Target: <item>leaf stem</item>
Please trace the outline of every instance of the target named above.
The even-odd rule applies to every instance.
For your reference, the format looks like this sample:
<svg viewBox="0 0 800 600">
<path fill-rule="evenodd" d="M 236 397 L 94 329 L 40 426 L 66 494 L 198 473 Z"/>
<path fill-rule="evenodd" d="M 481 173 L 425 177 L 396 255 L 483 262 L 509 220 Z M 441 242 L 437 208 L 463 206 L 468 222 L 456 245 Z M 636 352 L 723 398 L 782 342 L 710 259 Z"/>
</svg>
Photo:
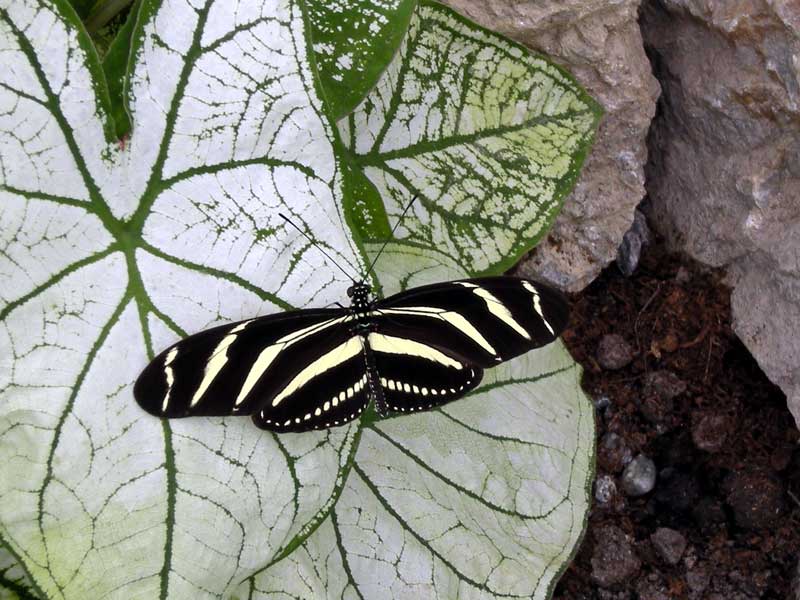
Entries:
<svg viewBox="0 0 800 600">
<path fill-rule="evenodd" d="M 109 23 L 116 16 L 131 5 L 134 0 L 98 0 L 85 20 L 85 27 L 88 33 L 93 36 L 103 27 Z"/>
</svg>

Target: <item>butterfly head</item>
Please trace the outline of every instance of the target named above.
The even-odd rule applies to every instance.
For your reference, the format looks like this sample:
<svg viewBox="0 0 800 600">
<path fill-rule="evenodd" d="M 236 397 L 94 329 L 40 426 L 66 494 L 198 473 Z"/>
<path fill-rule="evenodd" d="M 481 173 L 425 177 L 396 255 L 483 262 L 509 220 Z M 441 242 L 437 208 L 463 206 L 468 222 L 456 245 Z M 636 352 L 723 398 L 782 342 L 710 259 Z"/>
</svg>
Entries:
<svg viewBox="0 0 800 600">
<path fill-rule="evenodd" d="M 351 299 L 351 305 L 354 310 L 364 310 L 369 307 L 371 299 L 371 290 L 370 286 L 363 282 L 357 282 L 348 288 L 347 294 Z"/>
</svg>

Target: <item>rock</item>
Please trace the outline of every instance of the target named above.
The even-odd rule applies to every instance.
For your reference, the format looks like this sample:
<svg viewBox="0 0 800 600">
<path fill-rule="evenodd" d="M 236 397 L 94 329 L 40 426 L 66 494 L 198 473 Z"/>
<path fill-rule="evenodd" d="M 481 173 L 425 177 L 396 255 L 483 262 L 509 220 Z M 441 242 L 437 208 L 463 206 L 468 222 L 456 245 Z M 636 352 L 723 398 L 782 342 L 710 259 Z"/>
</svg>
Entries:
<svg viewBox="0 0 800 600">
<path fill-rule="evenodd" d="M 610 432 L 606 432 L 601 439 L 598 445 L 597 454 L 597 461 L 599 466 L 605 470 L 614 473 L 618 473 L 632 460 L 633 456 L 624 439 L 616 433 Z"/>
<path fill-rule="evenodd" d="M 692 439 L 695 446 L 699 449 L 712 453 L 717 452 L 725 446 L 726 441 L 730 438 L 733 433 L 734 425 L 730 416 L 724 414 L 717 414 L 707 411 L 692 414 Z"/>
<path fill-rule="evenodd" d="M 641 566 L 641 562 L 635 552 L 630 539 L 622 530 L 615 526 L 602 526 L 594 533 L 595 544 L 591 560 L 591 578 L 597 585 L 606 588 L 622 582 L 636 574 Z"/>
<path fill-rule="evenodd" d="M 671 596 L 667 585 L 661 576 L 655 573 L 651 573 L 637 582 L 636 587 L 636 593 L 639 600 L 670 600 Z"/>
<path fill-rule="evenodd" d="M 796 420 L 800 425 L 800 368 L 800 274 L 800 159 L 800 3 L 748 0 L 732 3 L 721 0 L 645 0 L 641 20 L 643 36 L 664 92 L 649 140 L 650 158 L 647 169 L 648 200 L 645 209 L 650 225 L 666 238 L 668 246 L 715 267 L 726 267 L 732 291 L 733 328 L 773 382 L 782 387 Z"/>
<path fill-rule="evenodd" d="M 656 468 L 654 462 L 643 454 L 639 454 L 628 464 L 623 473 L 621 484 L 623 490 L 628 496 L 637 497 L 649 493 L 654 488 L 656 479 Z"/>
<path fill-rule="evenodd" d="M 668 528 L 660 527 L 650 537 L 651 542 L 659 555 L 667 564 L 674 565 L 679 562 L 683 554 L 687 544 L 686 538 L 678 531 Z"/>
<path fill-rule="evenodd" d="M 603 395 L 593 398 L 593 403 L 596 409 L 601 412 L 610 406 L 611 402 L 610 398 L 606 395 Z"/>
<path fill-rule="evenodd" d="M 600 340 L 597 351 L 597 360 L 601 367 L 608 370 L 615 370 L 623 368 L 632 362 L 634 356 L 632 348 L 622 336 L 617 334 L 606 334 Z"/>
<path fill-rule="evenodd" d="M 447 4 L 479 23 L 545 53 L 568 69 L 606 111 L 599 128 L 594 146 L 586 160 L 576 187 L 567 199 L 550 234 L 520 267 L 520 275 L 548 280 L 570 291 L 580 290 L 595 278 L 603 268 L 614 260 L 623 235 L 630 227 L 634 210 L 644 195 L 643 167 L 647 158 L 646 139 L 659 90 L 643 47 L 638 21 L 639 0 L 622 0 L 612 3 L 601 0 L 543 0 L 535 2 L 520 2 L 516 0 L 445 0 Z"/>
<path fill-rule="evenodd" d="M 726 481 L 727 495 L 727 504 L 732 508 L 737 524 L 746 529 L 757 529 L 775 524 L 785 510 L 784 488 L 781 482 L 767 473 L 759 471 L 750 471 L 742 473 L 735 473 Z"/>
<path fill-rule="evenodd" d="M 595 480 L 594 485 L 594 496 L 597 502 L 602 505 L 607 505 L 614 499 L 617 493 L 617 488 L 616 483 L 613 477 L 609 475 L 602 475 Z"/>
<path fill-rule="evenodd" d="M 657 394 L 646 395 L 642 401 L 640 407 L 643 416 L 649 421 L 654 424 L 659 425 L 663 424 L 669 421 L 674 411 L 674 403 L 671 398 L 667 398 Z"/>
<path fill-rule="evenodd" d="M 710 582 L 710 575 L 708 567 L 705 563 L 701 563 L 686 573 L 686 582 L 689 589 L 691 598 L 700 598 L 707 588 Z"/>
<path fill-rule="evenodd" d="M 638 265 L 640 259 L 642 248 L 649 243 L 651 236 L 644 214 L 637 209 L 634 213 L 634 220 L 630 229 L 624 234 L 622 242 L 618 248 L 616 262 L 622 274 L 628 277 L 634 273 Z"/>
<path fill-rule="evenodd" d="M 645 377 L 645 381 L 644 390 L 646 395 L 656 395 L 660 398 L 667 400 L 671 400 L 685 392 L 687 388 L 687 384 L 676 375 L 668 370 L 650 371 Z"/>
</svg>

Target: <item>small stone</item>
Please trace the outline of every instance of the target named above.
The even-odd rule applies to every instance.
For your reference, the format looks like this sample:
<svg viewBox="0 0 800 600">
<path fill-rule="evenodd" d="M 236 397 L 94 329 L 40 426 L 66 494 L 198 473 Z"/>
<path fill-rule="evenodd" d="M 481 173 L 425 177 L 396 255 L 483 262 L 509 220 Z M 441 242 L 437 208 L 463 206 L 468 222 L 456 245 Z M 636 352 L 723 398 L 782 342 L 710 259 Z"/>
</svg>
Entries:
<svg viewBox="0 0 800 600">
<path fill-rule="evenodd" d="M 639 454 L 627 465 L 623 473 L 621 483 L 623 491 L 629 496 L 637 497 L 648 493 L 654 488 L 656 479 L 656 468 L 654 462 L 649 458 L 643 454 Z"/>
<path fill-rule="evenodd" d="M 640 260 L 642 248 L 649 243 L 651 236 L 644 214 L 637 209 L 634 212 L 634 219 L 630 229 L 624 235 L 621 243 L 618 248 L 616 260 L 618 267 L 624 276 L 629 277 L 635 272 Z"/>
<path fill-rule="evenodd" d="M 631 452 L 622 437 L 615 433 L 611 432 L 607 432 L 601 439 L 598 445 L 597 458 L 598 465 L 605 470 L 612 473 L 619 473 L 626 465 L 630 463 L 633 457 Z"/>
<path fill-rule="evenodd" d="M 731 418 L 726 415 L 706 411 L 692 414 L 692 439 L 695 446 L 699 449 L 712 453 L 717 452 L 722 449 L 729 438 L 734 426 Z"/>
<path fill-rule="evenodd" d="M 640 579 L 636 586 L 636 593 L 639 600 L 670 600 L 671 596 L 668 588 L 661 576 L 655 573 L 651 573 L 646 577 Z"/>
<path fill-rule="evenodd" d="M 687 544 L 686 538 L 678 531 L 668 528 L 657 528 L 650 538 L 651 542 L 659 555 L 667 564 L 674 565 L 679 562 L 683 554 Z"/>
<path fill-rule="evenodd" d="M 692 598 L 699 598 L 707 588 L 710 582 L 710 574 L 705 563 L 700 563 L 694 568 L 690 570 L 686 573 L 686 582 Z"/>
<path fill-rule="evenodd" d="M 728 490 L 727 497 L 727 503 L 732 508 L 737 524 L 746 529 L 756 529 L 773 525 L 781 516 L 785 509 L 784 492 L 781 482 L 768 474 L 760 471 L 752 471 L 743 473 L 736 473 L 725 483 Z"/>
<path fill-rule="evenodd" d="M 687 388 L 687 384 L 676 375 L 668 370 L 660 370 L 650 372 L 645 376 L 644 389 L 645 396 L 656 395 L 663 400 L 671 400 L 684 393 Z"/>
<path fill-rule="evenodd" d="M 673 399 L 665 398 L 655 395 L 646 396 L 642 402 L 640 408 L 642 415 L 650 422 L 656 425 L 667 423 L 674 411 L 674 404 Z"/>
<path fill-rule="evenodd" d="M 689 282 L 691 279 L 691 273 L 685 266 L 681 265 L 678 269 L 677 273 L 676 273 L 674 278 L 676 282 L 681 284 Z"/>
<path fill-rule="evenodd" d="M 595 480 L 594 487 L 594 496 L 597 502 L 602 505 L 608 504 L 613 500 L 617 493 L 617 488 L 615 480 L 611 475 L 602 475 Z"/>
<path fill-rule="evenodd" d="M 595 407 L 599 411 L 603 411 L 611 405 L 611 399 L 606 395 L 602 395 L 592 399 Z"/>
<path fill-rule="evenodd" d="M 632 362 L 634 356 L 632 348 L 622 336 L 617 334 L 606 334 L 601 339 L 597 351 L 597 360 L 601 367 L 607 370 L 615 370 L 623 368 Z"/>
<path fill-rule="evenodd" d="M 637 573 L 641 566 L 641 562 L 636 554 L 629 538 L 622 530 L 615 526 L 605 526 L 598 529 L 595 533 L 595 544 L 591 562 L 592 570 L 591 577 L 594 582 L 601 587 L 607 588 L 627 580 Z"/>
</svg>

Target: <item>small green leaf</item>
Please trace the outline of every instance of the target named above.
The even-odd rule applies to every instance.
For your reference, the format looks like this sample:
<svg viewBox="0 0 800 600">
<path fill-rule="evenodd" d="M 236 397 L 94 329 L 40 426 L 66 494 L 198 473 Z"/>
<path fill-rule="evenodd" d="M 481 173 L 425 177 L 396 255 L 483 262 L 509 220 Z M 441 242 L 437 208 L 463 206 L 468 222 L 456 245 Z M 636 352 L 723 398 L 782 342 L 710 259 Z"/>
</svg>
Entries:
<svg viewBox="0 0 800 600">
<path fill-rule="evenodd" d="M 417 0 L 306 0 L 309 21 L 319 75 L 325 99 L 335 119 L 339 119 L 350 113 L 370 92 L 393 57 L 403 38 Z"/>
<path fill-rule="evenodd" d="M 135 2 L 131 9 L 125 22 L 110 46 L 103 60 L 103 69 L 107 80 L 112 110 L 111 116 L 114 120 L 116 137 L 121 140 L 131 131 L 131 124 L 129 118 L 124 86 L 128 68 L 131 44 L 131 38 L 138 14 L 139 2 Z"/>
</svg>

